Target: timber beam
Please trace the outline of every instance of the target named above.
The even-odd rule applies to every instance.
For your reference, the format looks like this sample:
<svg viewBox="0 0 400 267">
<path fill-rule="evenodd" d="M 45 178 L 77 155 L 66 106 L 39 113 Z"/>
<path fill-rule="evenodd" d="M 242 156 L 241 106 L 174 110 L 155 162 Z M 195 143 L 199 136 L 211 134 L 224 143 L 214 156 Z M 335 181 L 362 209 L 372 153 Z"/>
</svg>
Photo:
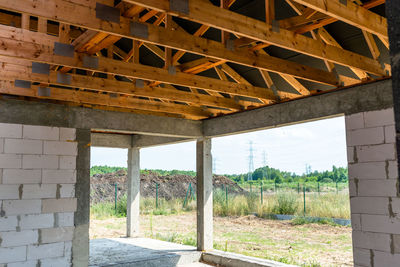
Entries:
<svg viewBox="0 0 400 267">
<path fill-rule="evenodd" d="M 338 85 L 336 77 L 331 73 L 287 60 L 265 55 L 256 55 L 246 49 L 236 49 L 232 51 L 222 43 L 191 35 L 175 28 L 170 29 L 146 23 L 142 23 L 136 20 L 120 17 L 120 24 L 111 23 L 97 19 L 94 15 L 96 14 L 94 6 L 77 4 L 63 0 L 54 0 L 44 3 L 31 0 L 20 0 L 16 3 L 3 0 L 0 0 L 0 7 L 5 9 L 28 14 L 60 22 L 90 29 L 113 35 L 160 45 L 213 58 L 219 60 L 224 60 L 277 73 L 285 73 L 296 77 L 315 82 L 332 85 Z M 324 53 L 329 54 L 337 61 L 341 61 L 341 58 L 352 58 L 344 62 L 337 62 L 338 64 L 351 65 L 377 75 L 385 75 L 377 62 L 366 57 L 335 47 L 325 47 L 312 43 L 312 39 L 302 36 L 298 36 L 288 31 L 285 32 L 286 36 L 282 34 L 274 33 L 260 21 L 254 20 L 255 26 L 253 30 L 263 36 L 262 40 L 268 39 L 273 41 L 283 37 L 288 50 L 296 43 L 295 47 L 305 48 L 305 54 L 318 57 L 324 57 Z M 236 23 L 236 17 L 241 16 L 242 23 L 236 25 L 240 25 L 245 21 L 253 22 L 253 19 L 210 5 L 212 9 L 217 8 L 214 14 L 233 14 L 235 22 L 228 20 L 228 23 Z M 136 28 L 143 29 L 146 34 L 132 34 L 131 29 Z M 165 1 L 147 1 L 136 1 L 150 4 L 156 2 L 162 5 Z M 275 45 L 284 47 L 285 45 L 277 43 Z M 246 26 L 243 31 L 247 30 L 251 26 Z M 317 47 L 317 53 L 312 52 Z M 338 57 L 341 53 L 346 56 Z M 232 31 L 227 27 L 226 31 Z M 70 12 L 64 10 L 75 10 Z M 241 33 L 233 32 L 240 35 Z"/>
<path fill-rule="evenodd" d="M 4 37 L 1 42 L 0 56 L 24 59 L 34 62 L 39 62 L 53 65 L 57 65 L 97 72 L 123 76 L 134 79 L 140 79 L 203 89 L 231 94 L 264 99 L 275 100 L 275 97 L 271 89 L 258 87 L 230 82 L 179 72 L 172 74 L 168 70 L 130 62 L 126 62 L 109 58 L 101 57 L 93 57 L 80 53 L 74 53 L 73 57 L 60 56 L 54 54 L 54 44 L 56 40 L 48 38 L 45 34 L 35 33 L 21 29 L 5 26 L 0 26 L 0 37 Z M 279 91 L 280 97 L 284 99 L 289 99 L 297 97 L 299 95 Z"/>
<path fill-rule="evenodd" d="M 161 11 L 186 19 L 210 26 L 225 31 L 272 45 L 291 50 L 324 60 L 325 59 L 334 63 L 349 67 L 353 67 L 381 77 L 386 75 L 378 61 L 341 48 L 330 45 L 325 45 L 313 39 L 282 28 L 276 29 L 271 25 L 266 26 L 264 22 L 224 9 L 219 8 L 215 6 L 207 0 L 188 0 L 188 12 L 180 12 L 170 9 L 169 0 L 124 0 L 125 2 L 140 5 Z M 218 19 L 215 18 L 215 14 L 218 14 Z"/>
</svg>

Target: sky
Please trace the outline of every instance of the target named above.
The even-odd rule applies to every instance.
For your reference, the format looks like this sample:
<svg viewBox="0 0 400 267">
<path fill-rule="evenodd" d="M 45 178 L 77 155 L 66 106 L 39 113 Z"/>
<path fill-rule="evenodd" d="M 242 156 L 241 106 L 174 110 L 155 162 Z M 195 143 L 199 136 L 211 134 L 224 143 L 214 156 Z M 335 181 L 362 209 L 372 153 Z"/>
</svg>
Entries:
<svg viewBox="0 0 400 267">
<path fill-rule="evenodd" d="M 322 171 L 331 169 L 333 165 L 344 167 L 347 163 L 344 116 L 334 118 L 293 125 L 248 133 L 216 138 L 212 138 L 212 155 L 215 163 L 214 170 L 216 174 L 234 174 L 247 173 L 249 169 L 250 142 L 252 141 L 254 169 L 264 166 L 264 162 L 271 167 L 286 171 L 302 174 L 305 172 L 307 163 L 314 170 Z M 195 142 L 182 143 L 141 149 L 141 169 L 188 170 L 195 170 Z M 103 165 L 127 167 L 127 149 L 120 149 L 91 147 L 91 165 Z"/>
</svg>

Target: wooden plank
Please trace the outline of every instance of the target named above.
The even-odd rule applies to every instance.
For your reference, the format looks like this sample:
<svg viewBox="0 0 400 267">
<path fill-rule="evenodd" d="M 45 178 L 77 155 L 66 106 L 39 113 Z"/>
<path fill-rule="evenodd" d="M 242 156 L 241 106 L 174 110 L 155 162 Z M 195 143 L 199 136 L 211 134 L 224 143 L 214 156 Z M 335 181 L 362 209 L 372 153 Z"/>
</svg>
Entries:
<svg viewBox="0 0 400 267">
<path fill-rule="evenodd" d="M 257 56 L 247 50 L 242 50 L 230 51 L 221 43 L 194 36 L 178 31 L 170 31 L 166 29 L 152 25 L 148 25 L 148 37 L 132 37 L 130 34 L 129 24 L 131 20 L 121 17 L 120 25 L 103 22 L 93 17 L 94 10 L 89 7 L 74 4 L 69 2 L 58 0 L 52 1 L 49 5 L 37 4 L 35 9 L 28 8 L 29 4 L 32 0 L 20 0 L 17 5 L 10 5 L 5 0 L 0 0 L 0 6 L 14 10 L 46 17 L 50 19 L 67 23 L 129 38 L 152 43 L 211 57 L 217 59 L 230 61 L 235 63 L 258 68 L 278 73 L 285 73 L 308 80 L 333 85 L 337 84 L 336 77 L 330 73 L 290 61 L 268 56 L 262 55 Z M 372 71 L 376 67 L 371 65 L 377 64 L 377 68 L 380 69 L 380 64 L 371 59 L 360 56 L 354 53 L 343 53 L 344 50 L 328 46 L 322 46 L 318 43 L 319 47 L 315 49 L 323 56 L 324 53 L 330 54 L 333 51 L 336 59 L 350 61 L 347 63 L 354 64 L 367 69 L 380 75 L 382 71 Z M 255 20 L 256 24 L 252 33 L 255 29 L 258 35 L 266 36 L 266 30 L 265 23 Z M 240 17 L 247 25 L 247 21 L 252 22 L 249 18 L 239 15 L 227 10 L 221 10 L 217 6 L 216 8 L 223 13 L 228 12 Z M 312 39 L 303 36 L 306 41 L 302 43 L 309 50 L 315 51 L 313 45 L 307 42 Z M 285 40 L 292 46 L 300 47 L 296 41 L 290 38 Z M 271 37 L 277 37 L 283 34 L 273 33 Z M 301 36 L 295 36 L 289 32 L 291 36 L 298 38 Z M 259 32 L 258 25 L 263 29 Z M 71 10 L 71 12 L 65 12 L 65 10 Z M 343 56 L 336 56 L 339 54 Z M 262 27 L 258 24 L 261 23 Z"/>
<path fill-rule="evenodd" d="M 272 24 L 272 21 L 275 20 L 275 0 L 265 0 L 265 4 L 266 22 L 268 24 Z"/>
<path fill-rule="evenodd" d="M 335 45 L 333 46 L 341 47 L 341 45 L 325 30 L 322 26 L 318 31 L 318 33 L 322 40 L 326 43 L 330 45 Z M 356 75 L 358 77 L 361 79 L 368 79 L 368 74 L 355 68 L 350 68 Z"/>
<path fill-rule="evenodd" d="M 273 93 L 270 89 L 244 85 L 230 82 L 226 82 L 215 79 L 178 72 L 174 75 L 169 74 L 167 70 L 139 64 L 131 63 L 105 58 L 98 58 L 98 67 L 88 66 L 84 66 L 82 60 L 86 56 L 75 52 L 75 58 L 69 58 L 53 55 L 53 45 L 42 45 L 38 44 L 37 40 L 46 39 L 44 35 L 39 38 L 38 33 L 28 32 L 18 28 L 20 34 L 14 33 L 13 39 L 7 39 L 3 38 L 2 49 L 0 49 L 0 55 L 24 59 L 69 67 L 82 69 L 116 75 L 124 76 L 135 79 L 141 79 L 184 86 L 223 92 L 236 95 L 241 95 L 251 97 L 267 99 L 273 99 Z M 15 39 L 27 38 L 32 34 L 38 38 L 35 43 L 23 42 Z M 283 98 L 291 98 L 296 95 L 281 92 Z"/>
<path fill-rule="evenodd" d="M 381 76 L 385 75 L 377 61 L 347 50 L 337 47 L 329 45 L 324 45 L 317 41 L 305 36 L 296 34 L 290 31 L 281 28 L 278 32 L 273 30 L 272 27 L 266 27 L 264 22 L 227 10 L 218 8 L 205 0 L 189 0 L 189 13 L 187 14 L 176 12 L 169 9 L 169 0 L 124 0 L 127 2 L 149 7 L 200 23 L 226 31 L 263 42 L 271 44 L 321 59 L 325 59 L 341 65 L 357 68 L 364 71 Z M 214 16 L 218 13 L 218 19 Z"/>
<path fill-rule="evenodd" d="M 24 88 L 15 87 L 13 82 L 0 80 L 0 93 L 5 94 L 18 95 L 46 99 L 65 101 L 98 105 L 104 106 L 119 107 L 151 111 L 162 112 L 184 115 L 186 118 L 195 119 L 201 119 L 209 117 L 211 114 L 200 108 L 182 105 L 158 102 L 150 102 L 150 101 L 133 98 L 111 97 L 109 95 L 94 93 L 49 87 L 51 91 L 50 96 L 46 97 L 40 96 L 38 94 L 38 87 L 40 86 L 35 85 L 28 89 Z"/>
<path fill-rule="evenodd" d="M 319 21 L 306 25 L 295 30 L 295 32 L 300 34 L 311 31 L 338 21 L 338 19 L 331 17 Z M 377 6 L 384 4 L 386 0 L 372 0 L 370 1 L 365 3 L 360 6 L 364 8 L 366 9 L 370 9 Z M 386 39 L 387 41 L 387 38 L 383 38 Z"/>
<path fill-rule="evenodd" d="M 28 30 L 30 29 L 30 16 L 27 14 L 22 14 L 21 19 L 21 28 Z"/>
<path fill-rule="evenodd" d="M 359 6 L 351 1 L 346 1 L 346 4 L 342 4 L 339 0 L 292 0 L 300 4 L 301 4 L 342 21 L 361 29 L 376 35 L 380 36 L 385 39 L 388 39 L 387 28 L 387 20 L 383 17 L 366 9 Z"/>
<path fill-rule="evenodd" d="M 18 65 L 12 64 L 13 60 L 0 57 L 2 75 L 2 79 L 13 81 L 16 79 L 20 79 L 35 82 L 44 83 L 75 88 L 95 90 L 96 91 L 121 94 L 131 96 L 139 96 L 144 97 L 157 98 L 174 101 L 187 102 L 199 105 L 207 105 L 217 107 L 227 108 L 233 110 L 239 110 L 243 108 L 233 100 L 221 97 L 212 97 L 202 94 L 195 94 L 177 90 L 173 86 L 172 89 L 159 87 L 153 88 L 146 86 L 142 88 L 136 87 L 133 83 L 95 77 L 73 74 L 69 74 L 71 78 L 71 83 L 69 84 L 61 83 L 57 78 L 57 72 L 51 71 L 49 76 L 32 73 L 30 65 Z M 24 61 L 26 63 L 30 62 Z"/>
</svg>

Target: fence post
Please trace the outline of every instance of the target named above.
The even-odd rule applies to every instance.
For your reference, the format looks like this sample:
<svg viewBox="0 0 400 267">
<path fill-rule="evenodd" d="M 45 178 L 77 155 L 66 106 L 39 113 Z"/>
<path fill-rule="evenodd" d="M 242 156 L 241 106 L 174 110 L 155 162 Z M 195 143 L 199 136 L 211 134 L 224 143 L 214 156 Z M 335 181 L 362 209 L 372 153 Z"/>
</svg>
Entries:
<svg viewBox="0 0 400 267">
<path fill-rule="evenodd" d="M 184 209 L 186 205 L 189 200 L 190 196 L 189 193 L 190 195 L 192 191 L 191 190 L 191 184 L 190 182 L 186 193 L 186 195 L 183 203 L 183 207 Z"/>
<path fill-rule="evenodd" d="M 306 188 L 304 184 L 303 186 L 303 204 L 304 202 L 303 207 L 303 212 L 305 218 L 306 212 Z"/>
<path fill-rule="evenodd" d="M 252 193 L 252 183 L 249 183 L 250 187 L 250 193 Z"/>
<path fill-rule="evenodd" d="M 318 181 L 318 193 L 320 196 L 320 183 Z"/>
<path fill-rule="evenodd" d="M 158 183 L 156 183 L 156 209 L 158 209 Z"/>
<path fill-rule="evenodd" d="M 115 213 L 117 213 L 117 193 L 118 191 L 117 184 L 116 182 L 114 186 L 115 194 L 115 202 L 114 200 L 115 204 Z"/>
<path fill-rule="evenodd" d="M 336 182 L 336 192 L 338 195 L 338 182 Z"/>
<path fill-rule="evenodd" d="M 226 184 L 225 189 L 226 193 L 225 191 L 226 194 L 226 205 L 228 205 L 228 187 Z"/>
<path fill-rule="evenodd" d="M 261 193 L 261 204 L 263 204 L 263 183 L 261 183 L 260 191 Z"/>
<path fill-rule="evenodd" d="M 298 186 L 297 189 L 299 195 L 300 193 L 300 184 L 298 182 Z"/>
</svg>

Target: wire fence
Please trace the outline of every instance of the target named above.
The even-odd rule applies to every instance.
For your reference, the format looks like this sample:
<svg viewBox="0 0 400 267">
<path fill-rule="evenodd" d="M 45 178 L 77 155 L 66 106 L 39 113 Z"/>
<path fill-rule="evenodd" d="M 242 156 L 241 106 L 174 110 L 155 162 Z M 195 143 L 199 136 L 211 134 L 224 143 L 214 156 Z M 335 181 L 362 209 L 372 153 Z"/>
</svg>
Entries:
<svg viewBox="0 0 400 267">
<path fill-rule="evenodd" d="M 235 196 L 242 195 L 253 202 L 257 205 L 263 205 L 266 198 L 274 197 L 282 193 L 287 193 L 298 194 L 298 198 L 302 199 L 302 207 L 304 215 L 307 213 L 307 197 L 309 194 L 314 195 L 323 195 L 329 193 L 348 193 L 348 183 L 320 183 L 316 182 L 302 183 L 253 183 L 240 184 L 242 191 L 237 192 L 237 185 L 222 185 L 214 186 L 214 204 L 217 197 L 217 202 L 228 206 L 230 202 L 235 201 Z M 91 204 L 93 205 L 104 202 L 113 202 L 116 210 L 119 202 L 127 195 L 127 183 L 96 183 L 91 185 Z M 192 201 L 196 199 L 196 193 L 195 184 L 190 183 L 187 187 L 184 199 L 180 197 L 183 209 Z M 154 183 L 154 186 L 151 186 L 151 190 L 154 191 L 149 198 L 153 199 L 155 208 L 159 210 L 160 202 L 165 203 L 164 198 L 159 196 L 159 183 Z"/>
</svg>

